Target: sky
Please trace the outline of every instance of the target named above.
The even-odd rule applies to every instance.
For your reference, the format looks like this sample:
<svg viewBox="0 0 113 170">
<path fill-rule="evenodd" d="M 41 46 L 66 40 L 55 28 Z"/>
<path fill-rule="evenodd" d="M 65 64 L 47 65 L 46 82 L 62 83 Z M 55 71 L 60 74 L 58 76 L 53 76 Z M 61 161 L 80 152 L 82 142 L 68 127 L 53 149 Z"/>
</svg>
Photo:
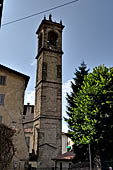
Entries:
<svg viewBox="0 0 113 170">
<path fill-rule="evenodd" d="M 66 116 L 66 106 L 67 104 L 65 98 L 66 92 L 70 93 L 70 82 L 74 76 L 75 68 L 78 68 L 82 62 L 84 60 L 91 72 L 95 66 L 104 64 L 108 67 L 113 67 L 113 0 L 79 0 L 76 2 L 58 9 L 41 14 L 9 25 L 3 25 L 9 22 L 18 19 L 55 7 L 71 1 L 72 0 L 8 0 L 4 0 L 4 4 L 2 22 L 2 26 L 0 32 L 0 63 L 13 69 L 30 76 L 30 80 L 28 86 L 26 90 L 25 100 L 25 104 L 29 102 L 34 105 L 34 95 L 36 75 L 36 64 L 37 46 L 38 42 L 37 39 L 36 32 L 45 14 L 47 19 L 50 13 L 53 17 L 53 21 L 60 22 L 61 19 L 65 27 L 63 33 L 63 49 L 64 53 L 62 57 L 63 59 L 63 67 L 62 71 L 63 79 L 63 93 L 62 91 L 63 97 L 62 108 L 63 116 Z M 67 131 L 67 125 L 63 120 L 63 131 Z"/>
</svg>

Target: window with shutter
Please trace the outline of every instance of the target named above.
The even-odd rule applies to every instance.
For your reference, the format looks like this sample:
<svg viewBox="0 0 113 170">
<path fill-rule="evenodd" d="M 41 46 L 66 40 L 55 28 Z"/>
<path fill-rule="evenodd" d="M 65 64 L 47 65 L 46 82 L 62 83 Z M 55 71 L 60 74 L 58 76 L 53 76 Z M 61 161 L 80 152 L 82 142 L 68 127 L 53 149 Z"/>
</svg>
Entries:
<svg viewBox="0 0 113 170">
<path fill-rule="evenodd" d="M 4 94 L 0 94 L 0 105 L 4 105 L 4 99 L 5 95 Z"/>
<path fill-rule="evenodd" d="M 0 76 L 0 85 L 6 85 L 6 76 Z"/>
<path fill-rule="evenodd" d="M 2 122 L 2 116 L 0 116 L 0 125 Z"/>
</svg>

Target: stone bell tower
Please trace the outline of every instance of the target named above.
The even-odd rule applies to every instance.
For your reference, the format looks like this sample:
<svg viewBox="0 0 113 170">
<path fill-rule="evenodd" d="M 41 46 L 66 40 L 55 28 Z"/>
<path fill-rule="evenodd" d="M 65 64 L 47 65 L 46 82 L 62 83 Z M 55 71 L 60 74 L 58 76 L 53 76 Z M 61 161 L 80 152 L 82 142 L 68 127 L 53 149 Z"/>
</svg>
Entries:
<svg viewBox="0 0 113 170">
<path fill-rule="evenodd" d="M 64 27 L 61 20 L 60 23 L 57 23 L 52 21 L 52 17 L 53 16 L 49 15 L 49 20 L 48 20 L 44 17 L 36 33 L 38 36 L 38 54 L 36 58 L 37 60 L 37 67 L 35 99 L 35 105 L 34 126 L 34 150 L 37 152 L 39 165 L 38 166 L 42 168 L 53 167 L 54 165 L 52 159 L 53 158 L 57 156 L 59 154 L 61 154 L 62 148 L 62 139 L 61 135 L 62 127 L 62 53 L 63 55 L 62 46 L 62 31 Z"/>
</svg>

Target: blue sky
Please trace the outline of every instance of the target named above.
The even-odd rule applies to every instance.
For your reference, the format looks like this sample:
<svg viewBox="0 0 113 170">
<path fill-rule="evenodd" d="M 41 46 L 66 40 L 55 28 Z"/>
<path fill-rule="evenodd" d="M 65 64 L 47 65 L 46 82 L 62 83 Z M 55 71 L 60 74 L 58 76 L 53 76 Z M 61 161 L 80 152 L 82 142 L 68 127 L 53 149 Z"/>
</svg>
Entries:
<svg viewBox="0 0 113 170">
<path fill-rule="evenodd" d="M 12 24 L 1 27 L 0 34 L 0 63 L 11 68 L 21 72 L 30 76 L 30 80 L 26 92 L 26 102 L 30 101 L 32 104 L 34 99 L 34 92 L 36 73 L 36 66 L 35 57 L 37 54 L 37 42 L 36 31 L 45 14 L 47 18 L 50 13 L 53 15 L 53 20 L 59 22 L 61 18 L 65 27 L 63 33 L 63 52 L 64 50 L 63 59 L 63 117 L 65 114 L 65 107 L 66 103 L 65 98 L 65 94 L 70 91 L 70 81 L 74 76 L 75 67 L 77 69 L 83 59 L 91 71 L 93 67 L 103 64 L 109 67 L 113 67 L 113 0 L 79 0 L 77 2 L 50 12 L 45 13 L 22 21 Z M 4 8 L 3 13 L 2 24 L 42 11 L 71 1 L 71 0 L 15 0 L 4 0 Z M 67 129 L 66 125 L 67 124 L 63 123 L 63 131 Z"/>
</svg>

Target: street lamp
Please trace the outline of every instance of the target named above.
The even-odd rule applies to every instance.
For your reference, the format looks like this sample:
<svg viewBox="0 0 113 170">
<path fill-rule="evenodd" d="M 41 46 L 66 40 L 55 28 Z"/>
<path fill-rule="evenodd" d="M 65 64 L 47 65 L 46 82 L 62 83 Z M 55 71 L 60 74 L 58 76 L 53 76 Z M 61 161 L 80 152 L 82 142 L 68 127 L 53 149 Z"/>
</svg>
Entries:
<svg viewBox="0 0 113 170">
<path fill-rule="evenodd" d="M 89 143 L 89 156 L 90 166 L 90 170 L 92 170 L 92 166 L 91 153 L 91 147 Z"/>
</svg>

